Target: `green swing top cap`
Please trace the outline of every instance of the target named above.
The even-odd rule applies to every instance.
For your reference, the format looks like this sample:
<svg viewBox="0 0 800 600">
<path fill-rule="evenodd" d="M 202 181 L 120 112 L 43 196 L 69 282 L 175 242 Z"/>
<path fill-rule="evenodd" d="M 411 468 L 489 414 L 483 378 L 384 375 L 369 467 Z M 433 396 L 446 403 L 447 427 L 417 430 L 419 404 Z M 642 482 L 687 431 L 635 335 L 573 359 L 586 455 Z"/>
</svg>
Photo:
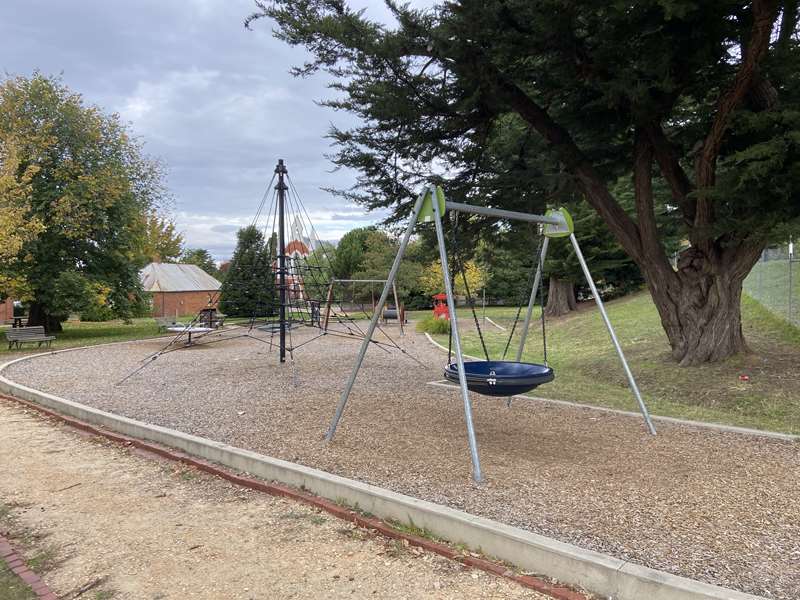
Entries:
<svg viewBox="0 0 800 600">
<path fill-rule="evenodd" d="M 440 186 L 433 187 L 429 186 L 423 192 L 425 195 L 421 209 L 418 216 L 418 222 L 430 222 L 434 220 L 435 215 L 433 203 L 433 197 L 434 193 L 438 203 L 440 216 L 445 214 L 445 201 L 444 192 Z"/>
<path fill-rule="evenodd" d="M 558 238 L 570 236 L 574 231 L 574 226 L 572 218 L 570 214 L 564 207 L 557 209 L 550 209 L 546 211 L 545 216 L 559 218 L 563 220 L 561 224 L 545 224 L 543 231 L 544 235 L 549 238 Z"/>
</svg>

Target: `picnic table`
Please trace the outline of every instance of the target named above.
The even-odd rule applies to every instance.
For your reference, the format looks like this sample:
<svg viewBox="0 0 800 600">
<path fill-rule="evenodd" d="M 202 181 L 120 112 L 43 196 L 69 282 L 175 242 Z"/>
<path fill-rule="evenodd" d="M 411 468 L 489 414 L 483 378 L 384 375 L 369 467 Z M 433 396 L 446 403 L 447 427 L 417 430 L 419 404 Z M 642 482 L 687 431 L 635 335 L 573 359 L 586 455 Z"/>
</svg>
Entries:
<svg viewBox="0 0 800 600">
<path fill-rule="evenodd" d="M 205 334 L 214 331 L 214 328 L 199 326 L 174 326 L 167 328 L 167 331 L 175 333 L 184 333 L 188 334 L 188 338 L 185 344 L 186 347 L 193 345 L 192 338 L 192 334 Z"/>
</svg>

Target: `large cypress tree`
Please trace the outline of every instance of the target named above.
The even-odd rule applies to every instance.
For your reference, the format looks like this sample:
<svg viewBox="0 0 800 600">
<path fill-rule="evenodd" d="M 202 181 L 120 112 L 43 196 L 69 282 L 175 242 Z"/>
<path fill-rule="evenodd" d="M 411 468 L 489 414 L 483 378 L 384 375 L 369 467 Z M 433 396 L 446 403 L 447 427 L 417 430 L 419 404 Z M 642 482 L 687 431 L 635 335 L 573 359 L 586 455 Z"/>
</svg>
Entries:
<svg viewBox="0 0 800 600">
<path fill-rule="evenodd" d="M 543 159 L 559 166 L 553 174 L 575 186 L 643 272 L 677 362 L 687 365 L 722 359 L 745 349 L 740 308 L 742 282 L 770 240 L 786 234 L 780 228 L 800 217 L 800 52 L 796 41 L 797 1 L 758 0 L 749 3 L 685 0 L 651 0 L 637 3 L 569 2 L 550 0 L 459 0 L 421 11 L 387 1 L 398 25 L 391 28 L 370 20 L 341 0 L 279 0 L 257 3 L 261 10 L 253 18 L 268 16 L 278 23 L 277 35 L 289 43 L 306 47 L 313 58 L 295 72 L 301 76 L 327 69 L 340 95 L 326 104 L 355 114 L 363 123 L 352 130 L 331 132 L 340 149 L 334 162 L 361 171 L 358 189 L 346 193 L 368 207 L 392 206 L 398 218 L 406 214 L 421 182 L 429 178 L 447 185 L 451 197 L 509 208 L 535 209 L 524 193 L 496 197 L 481 183 L 494 170 L 484 144 L 500 119 L 513 112 L 544 145 Z M 673 269 L 656 216 L 661 210 L 653 190 L 658 182 L 671 192 L 667 214 L 688 241 Z M 635 207 L 628 213 L 611 189 L 621 175 L 631 178 Z"/>
</svg>

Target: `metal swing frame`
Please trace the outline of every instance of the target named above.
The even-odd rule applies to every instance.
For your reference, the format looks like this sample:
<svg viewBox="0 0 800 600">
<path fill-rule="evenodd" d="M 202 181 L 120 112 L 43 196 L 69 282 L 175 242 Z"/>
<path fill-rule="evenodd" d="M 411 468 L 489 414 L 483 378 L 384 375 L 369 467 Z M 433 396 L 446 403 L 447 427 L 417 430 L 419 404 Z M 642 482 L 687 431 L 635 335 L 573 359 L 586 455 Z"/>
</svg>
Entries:
<svg viewBox="0 0 800 600">
<path fill-rule="evenodd" d="M 386 280 L 378 305 L 384 305 L 393 286 L 403 257 L 418 220 L 434 221 L 450 320 L 454 351 L 458 367 L 459 385 L 463 401 L 466 426 L 472 465 L 472 477 L 477 482 L 483 481 L 483 477 L 474 427 L 471 400 L 469 395 L 464 367 L 464 361 L 450 276 L 442 221 L 443 211 L 450 210 L 488 216 L 509 220 L 514 220 L 545 224 L 544 238 L 517 351 L 516 360 L 520 362 L 526 341 L 550 237 L 569 237 L 571 243 L 625 373 L 631 390 L 635 397 L 650 434 L 655 435 L 656 431 L 595 284 L 572 228 L 571 219 L 566 211 L 550 211 L 545 215 L 539 215 L 446 201 L 442 188 L 428 184 L 417 198 L 407 227 L 402 238 L 398 251 Z M 332 441 L 378 322 L 379 315 L 377 310 L 373 315 L 362 343 L 353 369 L 347 381 L 326 435 L 326 441 Z"/>
<path fill-rule="evenodd" d="M 382 279 L 346 279 L 332 278 L 329 282 L 326 297 L 326 306 L 324 316 L 322 320 L 322 329 L 327 332 L 334 298 L 334 288 L 335 284 L 357 283 L 371 283 L 369 284 L 380 283 L 386 285 L 388 280 Z M 405 333 L 403 321 L 399 318 L 400 306 L 396 286 L 396 282 L 392 281 L 391 286 L 396 309 L 398 310 L 398 319 L 401 336 Z M 382 312 L 386 307 L 376 303 L 373 307 L 373 312 Z"/>
</svg>

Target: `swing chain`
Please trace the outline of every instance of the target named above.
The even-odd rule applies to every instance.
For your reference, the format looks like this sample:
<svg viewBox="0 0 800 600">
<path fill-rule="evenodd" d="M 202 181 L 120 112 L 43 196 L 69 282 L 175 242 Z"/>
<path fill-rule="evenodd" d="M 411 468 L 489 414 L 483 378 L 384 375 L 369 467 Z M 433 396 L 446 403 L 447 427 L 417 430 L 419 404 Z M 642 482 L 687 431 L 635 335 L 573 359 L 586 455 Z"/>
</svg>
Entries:
<svg viewBox="0 0 800 600">
<path fill-rule="evenodd" d="M 452 240 L 454 261 L 454 269 L 457 263 L 464 284 L 467 302 L 469 304 L 484 355 L 488 362 L 490 359 L 477 314 L 473 297 L 472 297 L 467 279 L 463 257 L 461 254 L 457 238 L 457 234 L 459 219 L 459 212 L 454 212 L 452 231 Z M 455 297 L 453 303 L 455 307 Z"/>
<path fill-rule="evenodd" d="M 503 353 L 503 359 L 505 360 L 517 326 L 520 320 L 521 313 L 527 294 L 527 290 L 532 289 L 535 282 L 535 276 L 537 268 L 537 263 L 533 263 L 531 267 L 526 285 L 521 289 L 519 299 L 517 303 L 518 307 Z M 541 264 L 541 251 L 543 243 L 543 237 L 540 237 L 537 248 L 536 254 L 539 258 L 538 264 Z"/>
</svg>

